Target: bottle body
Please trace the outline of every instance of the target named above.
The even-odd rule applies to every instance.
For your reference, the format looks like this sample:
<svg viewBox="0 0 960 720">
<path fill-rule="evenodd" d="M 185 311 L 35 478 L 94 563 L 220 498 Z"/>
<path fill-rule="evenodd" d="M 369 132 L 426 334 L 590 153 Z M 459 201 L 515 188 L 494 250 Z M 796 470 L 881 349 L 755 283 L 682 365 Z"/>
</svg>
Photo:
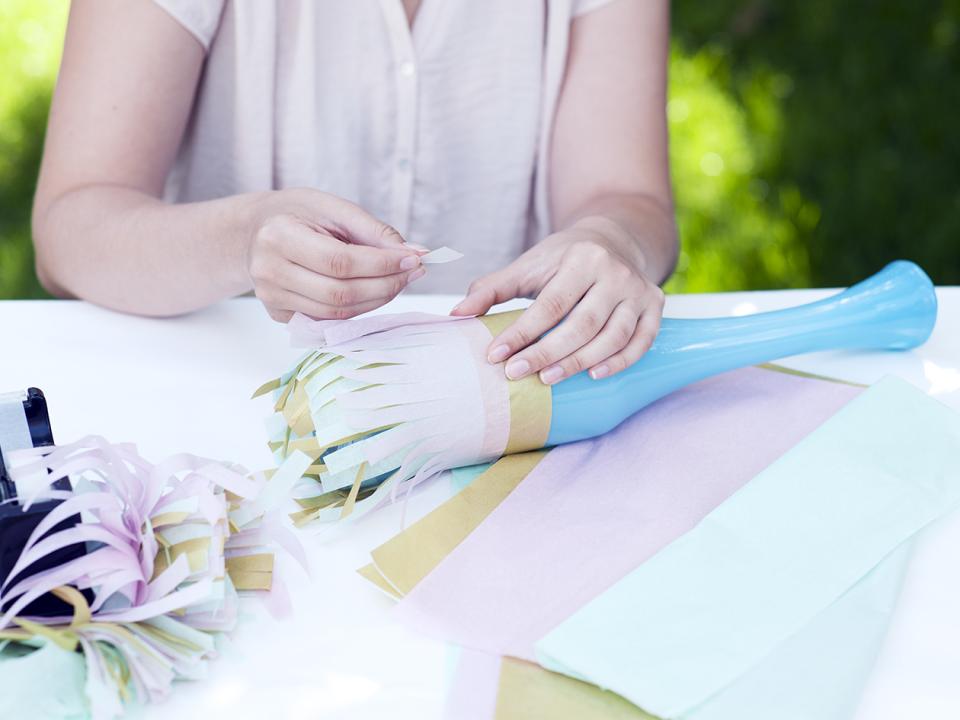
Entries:
<svg viewBox="0 0 960 720">
<path fill-rule="evenodd" d="M 897 260 L 873 276 L 830 298 L 792 308 L 747 316 L 684 320 L 664 318 L 657 339 L 645 356 L 627 370 L 611 377 L 595 381 L 583 372 L 552 387 L 552 413 L 548 446 L 585 439 L 607 432 L 650 403 L 686 385 L 729 370 L 802 353 L 841 349 L 860 350 L 905 350 L 922 344 L 932 332 L 936 318 L 936 296 L 932 282 L 916 264 Z"/>
</svg>

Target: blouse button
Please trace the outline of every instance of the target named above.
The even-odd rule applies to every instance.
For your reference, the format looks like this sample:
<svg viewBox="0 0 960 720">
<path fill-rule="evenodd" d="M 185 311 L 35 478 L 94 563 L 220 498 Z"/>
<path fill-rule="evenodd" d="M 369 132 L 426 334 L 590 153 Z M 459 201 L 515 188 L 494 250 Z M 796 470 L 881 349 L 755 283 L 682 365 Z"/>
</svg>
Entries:
<svg viewBox="0 0 960 720">
<path fill-rule="evenodd" d="M 414 63 L 410 61 L 407 61 L 402 63 L 399 67 L 400 74 L 405 77 L 412 77 L 415 72 L 415 67 Z"/>
<path fill-rule="evenodd" d="M 410 161 L 406 158 L 400 158 L 397 163 L 397 167 L 401 172 L 405 172 L 409 171 L 410 167 Z"/>
</svg>

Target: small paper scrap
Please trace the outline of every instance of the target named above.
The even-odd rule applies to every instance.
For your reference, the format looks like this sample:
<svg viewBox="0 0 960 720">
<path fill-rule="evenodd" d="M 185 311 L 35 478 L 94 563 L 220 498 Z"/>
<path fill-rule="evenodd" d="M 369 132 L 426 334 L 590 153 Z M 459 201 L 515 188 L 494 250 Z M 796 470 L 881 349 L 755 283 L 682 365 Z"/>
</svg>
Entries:
<svg viewBox="0 0 960 720">
<path fill-rule="evenodd" d="M 461 259 L 464 255 L 457 251 L 445 246 L 433 250 L 422 256 L 420 258 L 422 264 L 443 264 Z"/>
</svg>

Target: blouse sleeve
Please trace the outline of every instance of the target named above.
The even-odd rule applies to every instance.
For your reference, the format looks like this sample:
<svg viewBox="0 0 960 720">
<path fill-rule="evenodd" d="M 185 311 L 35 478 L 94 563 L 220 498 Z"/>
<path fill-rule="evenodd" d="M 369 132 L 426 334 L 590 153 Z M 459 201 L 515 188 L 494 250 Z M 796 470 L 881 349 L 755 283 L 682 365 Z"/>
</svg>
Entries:
<svg viewBox="0 0 960 720">
<path fill-rule="evenodd" d="M 154 0 L 154 2 L 180 24 L 198 40 L 207 52 L 219 26 L 225 0 Z"/>
<path fill-rule="evenodd" d="M 614 0 L 574 0 L 572 7 L 572 16 L 575 17 L 588 13 L 612 2 Z"/>
</svg>

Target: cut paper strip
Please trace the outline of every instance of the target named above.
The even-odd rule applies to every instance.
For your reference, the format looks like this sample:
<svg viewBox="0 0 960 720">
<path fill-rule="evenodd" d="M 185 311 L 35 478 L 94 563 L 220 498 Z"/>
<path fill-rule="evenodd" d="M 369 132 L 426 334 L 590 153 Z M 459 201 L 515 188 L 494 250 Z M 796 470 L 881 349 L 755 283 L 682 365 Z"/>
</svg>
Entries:
<svg viewBox="0 0 960 720">
<path fill-rule="evenodd" d="M 333 320 L 317 320 L 301 313 L 295 313 L 288 323 L 292 346 L 314 349 L 340 345 L 366 336 L 411 326 L 426 325 L 450 322 L 461 322 L 468 318 L 461 316 L 448 316 L 418 312 L 389 314 L 368 314 L 345 321 Z M 254 396 L 277 389 L 279 385 L 274 386 L 275 380 L 262 386 L 255 392 Z"/>
<path fill-rule="evenodd" d="M 534 659 L 533 644 L 565 619 L 697 523 L 715 507 L 858 394 L 858 388 L 749 367 L 703 381 L 658 401 L 602 438 L 553 449 L 497 508 L 413 589 L 397 607 L 398 615 L 412 626 L 452 642 L 496 654 Z"/>
<path fill-rule="evenodd" d="M 174 455 L 155 465 L 140 456 L 132 444 L 110 444 L 102 438 L 88 437 L 72 444 L 20 450 L 11 456 L 10 473 L 14 482 L 37 476 L 47 479 L 47 490 L 38 496 L 62 499 L 32 530 L 0 590 L 0 642 L 12 641 L 0 651 L 0 676 L 10 679 L 18 669 L 55 662 L 70 666 L 78 658 L 85 669 L 85 703 L 95 720 L 116 717 L 131 701 L 156 702 L 170 694 L 174 680 L 198 678 L 214 652 L 214 634 L 234 628 L 239 615 L 239 590 L 269 590 L 268 602 L 283 590 L 274 577 L 274 554 L 281 546 L 303 561 L 298 541 L 281 523 L 281 505 L 288 501 L 290 477 L 303 471 L 283 465 L 269 477 L 188 454 Z M 32 600 L 49 591 L 72 607 L 72 616 L 23 617 Z M 23 652 L 45 638 L 70 651 L 71 663 L 43 648 L 24 658 L 10 659 L 11 652 Z M 64 492 L 49 487 L 50 479 L 70 475 L 72 491 Z M 85 543 L 86 553 L 56 560 L 59 550 Z M 30 572 L 44 558 L 52 560 L 48 570 Z M 32 698 L 16 706 L 31 708 Z M 303 457 L 295 453 L 290 460 L 295 464 Z M 7 695 L 24 688 L 14 684 Z"/>
<path fill-rule="evenodd" d="M 667 718 L 682 717 L 734 682 L 831 605 L 898 546 L 930 522 L 960 504 L 960 416 L 901 380 L 886 377 L 835 415 L 708 516 L 700 524 L 573 615 L 536 644 L 541 664 L 613 690 L 648 711 Z"/>
<path fill-rule="evenodd" d="M 422 264 L 442 264 L 458 260 L 464 257 L 462 253 L 445 246 L 433 250 L 419 257 Z"/>
</svg>

